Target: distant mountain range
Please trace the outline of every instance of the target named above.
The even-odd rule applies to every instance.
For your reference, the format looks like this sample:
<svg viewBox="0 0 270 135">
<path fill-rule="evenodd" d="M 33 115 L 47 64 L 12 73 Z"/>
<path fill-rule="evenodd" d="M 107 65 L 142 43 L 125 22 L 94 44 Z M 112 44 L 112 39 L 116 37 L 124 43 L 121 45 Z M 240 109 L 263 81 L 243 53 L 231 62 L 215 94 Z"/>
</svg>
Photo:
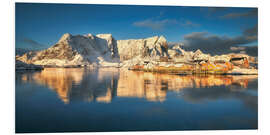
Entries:
<svg viewBox="0 0 270 135">
<path fill-rule="evenodd" d="M 227 49 L 219 49 L 218 44 L 216 48 L 211 47 L 207 48 L 200 48 L 199 49 L 205 53 L 208 53 L 212 55 L 218 55 L 232 53 L 244 53 L 251 56 L 257 57 L 258 55 L 258 46 L 233 46 Z M 171 48 L 176 45 L 182 46 L 180 47 L 183 49 L 189 51 L 194 51 L 198 49 L 198 48 L 196 48 L 188 46 L 183 43 L 179 42 L 180 43 L 174 42 L 168 42 L 170 48 Z"/>
<path fill-rule="evenodd" d="M 257 47 L 232 47 L 227 50 L 219 50 L 215 48 L 206 49 L 206 50 L 198 48 L 191 48 L 180 43 L 168 43 L 164 36 L 157 36 L 141 39 L 115 40 L 111 34 L 102 34 L 94 35 L 90 34 L 84 35 L 73 35 L 66 33 L 60 38 L 58 42 L 47 49 L 41 50 L 16 49 L 16 61 L 31 65 L 30 67 L 34 69 L 34 65 L 37 65 L 45 67 L 83 67 L 87 66 L 96 67 L 123 67 L 137 69 L 142 69 L 146 70 L 161 67 L 165 67 L 169 69 L 168 67 L 180 67 L 185 69 L 195 70 L 196 66 L 193 65 L 199 65 L 208 70 L 233 70 L 232 66 L 233 64 L 236 71 L 240 68 L 253 69 L 257 67 L 256 65 L 250 66 L 250 62 L 257 64 Z M 247 73 L 248 72 L 252 74 L 257 72 L 257 70 L 250 70 L 246 71 L 241 69 L 241 72 Z M 19 65 L 24 66 L 21 63 Z M 212 67 L 215 69 L 210 69 Z"/>
</svg>

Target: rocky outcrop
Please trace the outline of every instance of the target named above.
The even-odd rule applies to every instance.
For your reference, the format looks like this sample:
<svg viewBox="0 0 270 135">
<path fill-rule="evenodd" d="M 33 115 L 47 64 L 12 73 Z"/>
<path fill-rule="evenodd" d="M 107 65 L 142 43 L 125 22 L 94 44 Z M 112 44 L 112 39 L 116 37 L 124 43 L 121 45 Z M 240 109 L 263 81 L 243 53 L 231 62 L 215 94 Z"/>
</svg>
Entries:
<svg viewBox="0 0 270 135">
<path fill-rule="evenodd" d="M 16 60 L 15 65 L 15 70 L 42 70 L 43 68 L 43 67 L 39 65 L 29 64 L 23 62 L 18 60 Z"/>
<path fill-rule="evenodd" d="M 117 45 L 117 41 L 113 38 L 111 34 L 99 34 L 95 36 L 99 38 L 96 38 L 96 41 L 99 43 L 97 44 L 104 45 L 106 46 L 103 46 L 103 50 L 104 52 L 102 53 L 106 53 L 108 52 L 111 56 L 113 58 L 117 58 L 119 57 Z"/>
<path fill-rule="evenodd" d="M 144 39 L 136 39 L 122 40 L 118 40 L 117 43 L 118 50 L 120 58 L 120 61 L 123 61 L 131 59 L 137 56 L 146 57 L 150 57 L 154 59 L 158 59 L 161 57 L 167 57 L 168 55 L 167 41 L 166 40 L 163 36 L 157 37 L 159 36 L 155 36 L 153 37 L 152 37 Z"/>
<path fill-rule="evenodd" d="M 237 75 L 257 75 L 258 74 L 258 70 L 257 69 L 253 69 L 239 68 L 235 68 L 233 69 L 226 74 Z"/>
<path fill-rule="evenodd" d="M 193 59 L 194 57 L 194 52 L 190 51 L 186 51 L 182 49 L 180 45 L 173 45 L 175 46 L 171 47 L 172 48 L 168 50 L 169 56 L 173 61 L 177 63 L 182 62 L 186 62 L 186 63 L 194 61 Z"/>
</svg>

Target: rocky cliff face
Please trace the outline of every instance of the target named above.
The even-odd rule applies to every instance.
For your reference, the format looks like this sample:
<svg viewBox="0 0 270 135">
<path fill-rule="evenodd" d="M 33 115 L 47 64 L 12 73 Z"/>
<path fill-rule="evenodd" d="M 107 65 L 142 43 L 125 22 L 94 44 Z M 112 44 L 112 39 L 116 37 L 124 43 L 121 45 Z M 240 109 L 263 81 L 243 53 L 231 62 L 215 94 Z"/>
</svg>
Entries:
<svg viewBox="0 0 270 135">
<path fill-rule="evenodd" d="M 152 37 L 144 39 L 136 39 L 122 40 L 118 40 L 117 43 L 118 50 L 121 62 L 122 61 L 123 61 L 131 59 L 137 56 L 144 57 L 150 57 L 158 59 L 160 57 L 164 56 L 168 56 L 167 47 L 167 43 L 166 39 L 162 36 L 158 37 L 159 36 L 155 36 L 153 37 Z"/>
</svg>

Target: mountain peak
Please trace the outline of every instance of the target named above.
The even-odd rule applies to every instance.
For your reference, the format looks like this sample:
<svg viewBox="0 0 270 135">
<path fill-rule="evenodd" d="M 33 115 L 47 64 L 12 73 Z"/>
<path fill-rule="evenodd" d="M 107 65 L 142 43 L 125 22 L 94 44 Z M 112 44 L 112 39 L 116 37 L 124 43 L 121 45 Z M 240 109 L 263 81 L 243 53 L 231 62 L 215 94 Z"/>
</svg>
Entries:
<svg viewBox="0 0 270 135">
<path fill-rule="evenodd" d="M 158 40 L 158 42 L 162 43 L 166 43 L 167 42 L 165 37 L 162 35 L 161 35 Z"/>
<path fill-rule="evenodd" d="M 100 37 L 112 37 L 112 34 L 98 34 L 95 36 Z"/>
<path fill-rule="evenodd" d="M 70 39 L 72 36 L 70 33 L 65 33 L 65 35 L 64 33 L 58 42 L 59 43 Z"/>
<path fill-rule="evenodd" d="M 195 52 L 195 54 L 202 54 L 202 51 L 199 49 L 198 48 Z"/>
</svg>

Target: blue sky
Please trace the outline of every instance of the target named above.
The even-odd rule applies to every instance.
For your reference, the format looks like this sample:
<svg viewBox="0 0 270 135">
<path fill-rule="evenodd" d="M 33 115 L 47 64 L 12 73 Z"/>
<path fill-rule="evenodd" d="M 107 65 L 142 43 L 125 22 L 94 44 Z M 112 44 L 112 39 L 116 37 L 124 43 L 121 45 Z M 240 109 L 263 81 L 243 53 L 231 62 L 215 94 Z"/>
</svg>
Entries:
<svg viewBox="0 0 270 135">
<path fill-rule="evenodd" d="M 15 18 L 16 32 L 16 47 L 48 47 L 56 43 L 61 36 L 65 33 L 78 34 L 85 34 L 90 33 L 94 34 L 105 33 L 111 33 L 116 40 L 129 39 L 144 38 L 157 35 L 164 35 L 169 42 L 183 42 L 192 45 L 202 42 L 209 44 L 208 40 L 224 43 L 230 42 L 231 46 L 248 45 L 257 45 L 257 33 L 253 30 L 257 31 L 258 17 L 256 8 L 224 8 L 192 7 L 170 6 L 142 6 L 120 5 L 116 5 L 66 4 L 16 3 L 16 14 Z M 192 42 L 196 40 L 201 42 Z M 239 39 L 243 42 L 238 42 Z"/>
</svg>

